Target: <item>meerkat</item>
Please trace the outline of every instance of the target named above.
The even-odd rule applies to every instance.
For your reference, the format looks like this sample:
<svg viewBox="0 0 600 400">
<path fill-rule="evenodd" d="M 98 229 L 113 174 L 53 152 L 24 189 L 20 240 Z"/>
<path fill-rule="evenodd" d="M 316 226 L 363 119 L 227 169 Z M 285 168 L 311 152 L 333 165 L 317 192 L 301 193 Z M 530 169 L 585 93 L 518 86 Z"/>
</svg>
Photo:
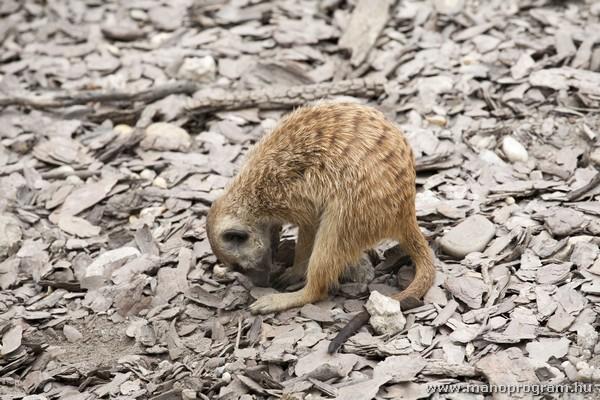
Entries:
<svg viewBox="0 0 600 400">
<path fill-rule="evenodd" d="M 256 285 L 268 284 L 272 259 L 282 224 L 289 223 L 298 226 L 298 236 L 293 264 L 276 281 L 285 286 L 305 279 L 305 287 L 294 292 L 270 294 L 257 299 L 250 307 L 252 313 L 273 313 L 325 299 L 330 288 L 336 285 L 345 268 L 357 262 L 365 250 L 372 248 L 384 239 L 395 239 L 415 263 L 415 278 L 406 289 L 392 296 L 395 300 L 420 299 L 433 284 L 435 270 L 431 250 L 417 223 L 415 206 L 416 176 L 413 151 L 401 131 L 379 111 L 371 107 L 349 102 L 322 102 L 294 110 L 252 148 L 243 166 L 220 198 L 213 202 L 207 217 L 207 235 L 214 253 L 221 262 L 248 275 Z"/>
</svg>

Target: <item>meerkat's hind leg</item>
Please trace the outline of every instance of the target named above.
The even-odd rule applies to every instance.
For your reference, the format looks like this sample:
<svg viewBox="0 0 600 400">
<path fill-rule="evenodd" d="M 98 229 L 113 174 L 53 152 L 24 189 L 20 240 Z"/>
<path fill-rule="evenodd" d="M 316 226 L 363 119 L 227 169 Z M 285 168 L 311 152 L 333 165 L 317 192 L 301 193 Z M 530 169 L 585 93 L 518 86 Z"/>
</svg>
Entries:
<svg viewBox="0 0 600 400">
<path fill-rule="evenodd" d="M 279 289 L 283 289 L 293 284 L 305 281 L 307 268 L 312 251 L 315 239 L 317 226 L 301 225 L 298 228 L 298 238 L 296 243 L 293 266 L 284 270 L 279 276 L 275 278 L 275 287 Z"/>
</svg>

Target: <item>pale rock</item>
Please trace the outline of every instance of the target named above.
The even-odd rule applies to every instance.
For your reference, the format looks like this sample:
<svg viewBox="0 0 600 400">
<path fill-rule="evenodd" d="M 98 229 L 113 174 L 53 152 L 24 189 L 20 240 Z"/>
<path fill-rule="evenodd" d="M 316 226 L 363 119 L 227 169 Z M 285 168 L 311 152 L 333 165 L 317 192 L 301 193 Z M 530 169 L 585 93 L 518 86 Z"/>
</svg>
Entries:
<svg viewBox="0 0 600 400">
<path fill-rule="evenodd" d="M 130 15 L 132 19 L 139 21 L 146 21 L 148 20 L 148 16 L 146 12 L 144 10 L 138 9 L 131 9 L 129 15 Z"/>
<path fill-rule="evenodd" d="M 213 277 L 219 279 L 225 278 L 228 274 L 229 270 L 227 267 L 224 267 L 219 265 L 215 265 L 213 268 Z"/>
<path fill-rule="evenodd" d="M 573 381 L 577 378 L 577 369 L 571 362 L 567 361 L 566 361 L 561 364 L 565 373 L 570 380 Z"/>
<path fill-rule="evenodd" d="M 141 171 L 140 176 L 143 179 L 147 181 L 152 181 L 154 180 L 156 176 L 156 172 L 150 169 L 145 169 Z"/>
<path fill-rule="evenodd" d="M 81 281 L 81 287 L 87 289 L 96 289 L 104 285 L 107 280 L 110 271 L 106 271 L 107 267 L 116 262 L 134 257 L 139 257 L 141 254 L 138 249 L 131 247 L 124 247 L 107 251 L 101 254 L 86 268 L 84 276 Z"/>
<path fill-rule="evenodd" d="M 154 179 L 152 183 L 153 186 L 163 189 L 167 189 L 168 187 L 168 185 L 165 179 L 164 178 L 159 176 Z"/>
<path fill-rule="evenodd" d="M 83 336 L 77 329 L 69 325 L 64 325 L 63 329 L 63 333 L 68 341 L 72 343 L 80 340 L 84 337 Z"/>
<path fill-rule="evenodd" d="M 427 121 L 431 124 L 441 127 L 445 127 L 448 123 L 448 121 L 446 117 L 439 115 L 435 115 L 433 116 L 427 117 Z"/>
<path fill-rule="evenodd" d="M 178 71 L 178 74 L 180 78 L 192 81 L 201 82 L 210 82 L 215 80 L 216 64 L 214 58 L 210 56 L 205 56 L 203 57 L 191 57 L 185 58 Z"/>
<path fill-rule="evenodd" d="M 583 324 L 577 328 L 577 344 L 583 348 L 589 350 L 593 349 L 598 341 L 599 334 L 596 331 L 592 325 L 588 324 Z"/>
<path fill-rule="evenodd" d="M 191 138 L 187 131 L 175 124 L 163 122 L 157 122 L 148 126 L 145 131 L 145 136 L 140 145 L 144 150 L 173 151 L 187 152 L 191 148 L 192 142 Z"/>
<path fill-rule="evenodd" d="M 399 302 L 376 291 L 373 291 L 365 305 L 365 307 L 371 316 L 370 319 L 370 324 L 378 334 L 387 334 L 392 335 L 401 331 L 404 327 L 406 323 L 406 319 L 402 313 Z"/>
<path fill-rule="evenodd" d="M 521 143 L 511 136 L 504 136 L 502 144 L 502 149 L 506 157 L 512 162 L 526 162 L 528 159 L 528 153 L 524 146 Z"/>
<path fill-rule="evenodd" d="M 468 254 L 474 252 L 479 252 L 483 251 L 490 240 L 494 237 L 496 230 L 495 225 L 486 218 L 480 215 L 473 215 L 451 229 L 440 239 L 440 243 L 442 250 L 448 254 L 458 258 L 463 258 Z"/>
<path fill-rule="evenodd" d="M 443 14 L 456 14 L 462 11 L 464 6 L 464 0 L 435 0 L 434 5 L 437 12 Z"/>
<path fill-rule="evenodd" d="M 547 339 L 543 338 L 538 341 L 533 341 L 527 344 L 526 346 L 529 356 L 532 360 L 544 363 L 548 361 L 551 357 L 555 357 L 556 359 L 560 359 L 566 356 L 568 352 L 570 342 L 567 338 L 563 337 L 559 339 Z"/>
</svg>

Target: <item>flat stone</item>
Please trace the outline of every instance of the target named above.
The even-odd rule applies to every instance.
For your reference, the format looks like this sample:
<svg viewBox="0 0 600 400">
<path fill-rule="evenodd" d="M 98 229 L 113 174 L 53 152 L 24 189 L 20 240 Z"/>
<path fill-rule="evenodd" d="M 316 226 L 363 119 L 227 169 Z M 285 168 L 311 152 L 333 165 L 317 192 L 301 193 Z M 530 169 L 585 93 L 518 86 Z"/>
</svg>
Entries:
<svg viewBox="0 0 600 400">
<path fill-rule="evenodd" d="M 480 215 L 473 215 L 447 232 L 440 240 L 441 249 L 448 254 L 458 258 L 463 258 L 468 254 L 474 252 L 480 252 L 484 250 L 486 246 L 494 236 L 496 230 L 495 225 L 486 218 Z"/>
<path fill-rule="evenodd" d="M 181 11 L 176 8 L 172 7 L 155 7 L 149 10 L 148 16 L 155 27 L 161 30 L 168 31 L 173 31 L 181 27 L 182 14 Z"/>
<path fill-rule="evenodd" d="M 559 359 L 563 358 L 568 353 L 570 341 L 567 338 L 563 337 L 559 339 L 549 339 L 543 338 L 538 341 L 533 341 L 527 344 L 526 348 L 530 358 L 535 361 L 545 363 L 552 357 Z"/>
</svg>

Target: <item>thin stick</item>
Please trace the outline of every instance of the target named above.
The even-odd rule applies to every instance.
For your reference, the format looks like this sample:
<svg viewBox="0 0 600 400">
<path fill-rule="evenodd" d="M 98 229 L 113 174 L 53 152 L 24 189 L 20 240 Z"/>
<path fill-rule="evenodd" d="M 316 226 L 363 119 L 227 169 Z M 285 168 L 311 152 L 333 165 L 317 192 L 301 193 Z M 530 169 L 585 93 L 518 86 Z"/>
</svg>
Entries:
<svg viewBox="0 0 600 400">
<path fill-rule="evenodd" d="M 304 104 L 308 102 L 339 95 L 349 95 L 365 97 L 376 97 L 383 93 L 385 80 L 365 78 L 296 86 L 288 87 L 271 87 L 264 89 L 245 91 L 203 90 L 196 94 L 187 106 L 188 111 L 198 114 L 208 113 L 220 110 L 229 110 L 253 107 L 259 107 L 264 109 L 273 108 L 288 108 Z"/>
<path fill-rule="evenodd" d="M 145 103 L 150 103 L 168 96 L 172 94 L 186 94 L 190 95 L 202 88 L 198 84 L 191 82 L 178 82 L 176 83 L 167 84 L 136 92 L 97 92 L 93 91 L 71 94 L 61 94 L 51 98 L 20 97 L 20 96 L 0 98 L 0 107 L 15 105 L 25 106 L 37 109 L 60 108 L 85 104 L 92 102 L 101 103 L 141 101 Z"/>
<path fill-rule="evenodd" d="M 572 201 L 577 199 L 600 184 L 600 172 L 598 172 L 587 184 L 578 189 L 574 190 L 567 195 L 566 198 L 567 201 Z"/>
<path fill-rule="evenodd" d="M 238 327 L 235 345 L 235 350 L 239 349 L 239 346 L 241 338 L 242 322 L 242 318 L 240 317 L 242 316 L 238 317 Z"/>
</svg>

